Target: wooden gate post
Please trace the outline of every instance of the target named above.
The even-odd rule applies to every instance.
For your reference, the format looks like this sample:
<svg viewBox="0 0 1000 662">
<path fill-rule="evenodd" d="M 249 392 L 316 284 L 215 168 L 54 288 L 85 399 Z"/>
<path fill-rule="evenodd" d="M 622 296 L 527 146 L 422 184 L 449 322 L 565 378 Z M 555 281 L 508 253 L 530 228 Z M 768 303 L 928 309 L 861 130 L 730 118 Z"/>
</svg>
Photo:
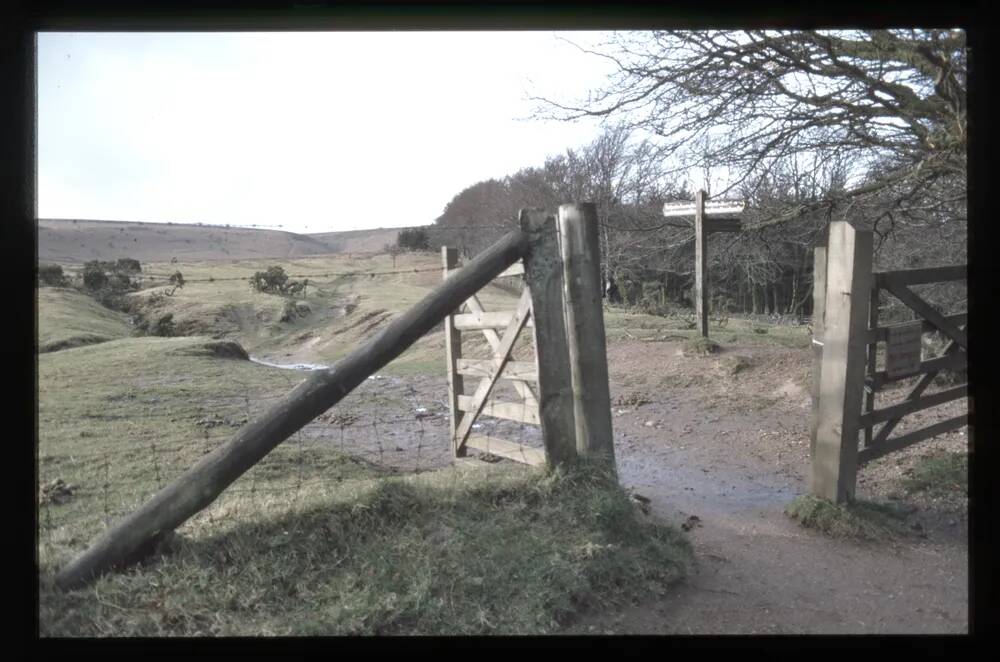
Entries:
<svg viewBox="0 0 1000 662">
<path fill-rule="evenodd" d="M 541 210 L 522 209 L 520 213 L 520 228 L 529 238 L 529 247 L 523 260 L 525 268 L 525 282 L 531 294 L 534 339 L 538 386 L 539 415 L 549 466 L 557 466 L 571 462 L 577 458 L 577 452 L 572 379 L 564 305 L 564 276 L 555 219 Z"/>
<path fill-rule="evenodd" d="M 810 426 L 810 458 L 814 458 L 819 410 L 821 378 L 824 347 L 823 343 L 825 319 L 825 307 L 827 291 L 827 247 L 825 237 L 822 243 L 814 248 L 813 295 L 812 334 L 811 342 L 813 353 L 811 394 L 812 392 L 812 404 Z"/>
<path fill-rule="evenodd" d="M 455 328 L 454 315 L 449 315 L 444 319 L 445 337 L 445 344 L 448 378 L 448 403 L 450 411 L 450 430 L 454 457 L 465 457 L 466 449 L 456 443 L 455 433 L 463 413 L 459 406 L 458 399 L 464 392 L 464 377 L 458 372 L 457 361 L 462 358 L 462 338 L 461 331 Z M 458 252 L 457 248 L 442 246 L 442 257 L 443 277 L 446 281 L 450 272 L 458 266 Z"/>
<path fill-rule="evenodd" d="M 872 232 L 857 230 L 845 220 L 830 223 L 827 260 L 827 278 L 823 340 L 823 358 L 820 377 L 816 437 L 812 457 L 811 492 L 815 495 L 839 503 L 852 500 L 855 492 L 858 457 L 858 436 L 865 367 L 869 294 L 872 287 Z"/>
<path fill-rule="evenodd" d="M 595 205 L 590 203 L 560 205 L 558 213 L 558 228 L 564 273 L 565 315 L 574 401 L 574 410 L 577 450 L 581 457 L 602 457 L 613 470 L 615 465 L 604 324 L 600 280 L 598 219 Z"/>
</svg>

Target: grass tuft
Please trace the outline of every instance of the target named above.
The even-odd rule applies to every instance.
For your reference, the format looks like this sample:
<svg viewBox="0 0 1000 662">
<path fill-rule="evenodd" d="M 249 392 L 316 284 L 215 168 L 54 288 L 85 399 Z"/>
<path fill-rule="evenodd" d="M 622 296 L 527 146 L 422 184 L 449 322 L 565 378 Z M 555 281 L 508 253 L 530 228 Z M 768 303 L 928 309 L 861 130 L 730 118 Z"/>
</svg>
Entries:
<svg viewBox="0 0 1000 662">
<path fill-rule="evenodd" d="M 941 453 L 923 457 L 912 468 L 902 482 L 904 489 L 908 492 L 928 492 L 934 494 L 953 492 L 967 494 L 968 488 L 968 454 L 959 452 Z"/>
<path fill-rule="evenodd" d="M 798 521 L 804 528 L 813 529 L 836 538 L 872 541 L 882 541 L 902 537 L 908 534 L 905 524 L 905 515 L 894 506 L 859 500 L 844 504 L 835 504 L 827 500 L 810 495 L 803 495 L 793 500 L 785 509 L 786 515 Z"/>
<path fill-rule="evenodd" d="M 689 356 L 696 355 L 707 355 L 718 352 L 720 348 L 718 344 L 708 338 L 697 336 L 686 341 L 683 346 L 682 350 L 684 354 Z"/>
</svg>

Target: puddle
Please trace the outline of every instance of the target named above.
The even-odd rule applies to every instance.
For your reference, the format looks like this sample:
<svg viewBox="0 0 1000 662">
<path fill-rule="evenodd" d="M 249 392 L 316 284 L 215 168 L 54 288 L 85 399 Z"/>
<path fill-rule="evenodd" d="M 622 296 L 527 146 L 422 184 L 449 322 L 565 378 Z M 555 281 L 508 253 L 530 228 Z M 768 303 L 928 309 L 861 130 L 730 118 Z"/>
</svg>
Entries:
<svg viewBox="0 0 1000 662">
<path fill-rule="evenodd" d="M 252 362 L 270 367 L 295 370 L 304 371 L 310 371 L 330 369 L 330 366 L 320 364 L 302 363 L 281 364 L 267 361 L 250 356 L 249 359 Z"/>
<path fill-rule="evenodd" d="M 795 486 L 776 477 L 751 473 L 744 469 L 726 468 L 714 464 L 707 473 L 698 462 L 684 456 L 683 452 L 674 452 L 667 458 L 651 454 L 621 453 L 618 458 L 618 470 L 622 482 L 649 496 L 654 494 L 673 507 L 687 508 L 692 512 L 731 514 L 783 507 L 797 495 Z"/>
</svg>

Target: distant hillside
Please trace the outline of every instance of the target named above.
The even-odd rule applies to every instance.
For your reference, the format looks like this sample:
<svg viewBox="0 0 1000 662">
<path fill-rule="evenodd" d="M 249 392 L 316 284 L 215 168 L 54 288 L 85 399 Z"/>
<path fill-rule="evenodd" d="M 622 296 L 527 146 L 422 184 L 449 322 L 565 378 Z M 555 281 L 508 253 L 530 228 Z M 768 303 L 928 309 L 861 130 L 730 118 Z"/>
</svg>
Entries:
<svg viewBox="0 0 1000 662">
<path fill-rule="evenodd" d="M 395 245 L 398 233 L 405 228 L 383 228 L 337 232 L 318 233 L 305 235 L 330 247 L 332 251 L 340 253 L 365 252 L 372 252 L 381 251 L 385 245 Z"/>
<path fill-rule="evenodd" d="M 338 251 L 314 236 L 274 230 L 187 224 L 171 224 L 107 221 L 50 219 L 39 219 L 38 224 L 38 258 L 40 263 L 76 264 L 91 260 L 112 260 L 129 256 L 142 262 L 167 261 L 175 257 L 182 261 L 226 259 L 287 258 L 326 254 Z"/>
</svg>

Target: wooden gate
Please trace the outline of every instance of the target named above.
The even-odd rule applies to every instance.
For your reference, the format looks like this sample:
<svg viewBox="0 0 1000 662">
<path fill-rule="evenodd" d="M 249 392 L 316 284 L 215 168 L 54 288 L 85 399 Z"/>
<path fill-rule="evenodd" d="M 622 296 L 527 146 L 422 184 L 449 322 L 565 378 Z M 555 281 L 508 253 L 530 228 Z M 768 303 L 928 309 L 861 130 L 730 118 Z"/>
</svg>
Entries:
<svg viewBox="0 0 1000 662">
<path fill-rule="evenodd" d="M 511 353 L 518 338 L 525 327 L 533 327 L 531 290 L 525 283 L 515 310 L 487 311 L 476 294 L 464 302 L 463 306 L 445 320 L 446 346 L 452 448 L 456 458 L 465 456 L 468 448 L 532 465 L 545 464 L 545 449 L 529 447 L 506 439 L 473 433 L 473 426 L 482 415 L 524 423 L 540 425 L 537 393 L 538 374 L 537 361 L 511 361 Z M 489 359 L 463 359 L 462 350 L 463 332 L 481 331 L 493 353 Z M 520 402 L 500 402 L 489 399 L 499 379 L 509 380 L 520 397 Z M 446 280 L 458 266 L 458 254 L 456 248 L 442 247 L 443 276 Z M 521 260 L 496 277 L 524 276 L 524 266 Z M 465 393 L 465 378 L 480 379 L 471 395 Z M 531 343 L 534 356 L 536 343 L 532 331 Z"/>
<path fill-rule="evenodd" d="M 79 586 L 110 569 L 135 563 L 160 539 L 202 509 L 279 444 L 340 401 L 371 374 L 394 359 L 443 320 L 446 324 L 451 382 L 451 396 L 456 454 L 473 444 L 483 443 L 470 434 L 475 418 L 486 410 L 495 415 L 503 410 L 496 402 L 487 410 L 487 398 L 503 372 L 521 384 L 523 398 L 534 398 L 534 417 L 541 423 L 543 443 L 542 461 L 558 466 L 586 456 L 614 469 L 614 457 L 598 264 L 598 222 L 594 203 L 561 205 L 557 219 L 541 210 L 521 210 L 519 228 L 506 235 L 460 269 L 375 336 L 342 358 L 332 369 L 315 371 L 270 408 L 238 430 L 230 441 L 214 450 L 138 508 L 105 531 L 57 574 L 56 585 L 65 589 Z M 516 311 L 505 313 L 502 336 L 484 322 L 489 316 L 474 295 L 510 267 L 524 273 L 526 284 Z M 481 326 L 494 349 L 494 357 L 483 363 L 459 363 L 461 347 L 458 327 L 467 323 Z M 536 395 L 531 389 L 524 365 L 510 366 L 510 351 L 531 316 L 534 321 Z M 468 400 L 453 380 L 461 374 L 484 377 Z M 487 450 L 498 455 L 504 446 L 490 439 Z M 454 312 L 463 305 L 470 309 L 469 318 Z M 513 458 L 536 463 L 539 454 Z M 446 272 L 455 254 L 445 251 Z"/>
<path fill-rule="evenodd" d="M 967 279 L 966 265 L 872 273 L 872 232 L 855 230 L 848 222 L 835 222 L 830 225 L 828 245 L 816 247 L 814 274 L 814 330 L 813 423 L 811 432 L 812 494 L 840 502 L 853 499 L 858 465 L 968 424 L 968 413 L 893 437 L 889 436 L 906 415 L 968 396 L 968 384 L 961 384 L 923 396 L 940 370 L 965 370 L 967 365 L 967 313 L 944 316 L 910 289 L 914 285 Z M 879 292 L 888 292 L 920 317 L 909 323 L 879 326 Z M 901 402 L 875 410 L 875 395 L 891 382 L 916 376 L 920 378 Z M 922 360 L 922 334 L 938 331 L 950 339 L 941 356 Z M 879 342 L 884 344 L 885 365 L 879 369 Z M 859 451 L 859 433 L 863 438 L 863 446 Z"/>
</svg>

